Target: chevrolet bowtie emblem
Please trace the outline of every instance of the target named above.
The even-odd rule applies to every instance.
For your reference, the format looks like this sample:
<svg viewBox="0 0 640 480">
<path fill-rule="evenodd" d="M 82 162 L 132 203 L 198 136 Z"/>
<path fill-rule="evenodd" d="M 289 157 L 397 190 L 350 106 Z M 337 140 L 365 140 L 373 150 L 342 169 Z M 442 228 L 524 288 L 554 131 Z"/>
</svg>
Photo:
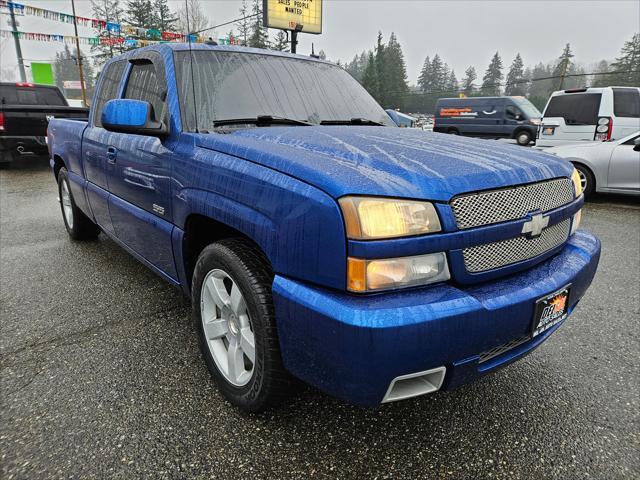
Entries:
<svg viewBox="0 0 640 480">
<path fill-rule="evenodd" d="M 531 219 L 523 224 L 522 233 L 527 234 L 531 237 L 536 237 L 540 236 L 543 230 L 548 226 L 549 222 L 549 216 L 546 217 L 541 214 L 532 215 Z"/>
</svg>

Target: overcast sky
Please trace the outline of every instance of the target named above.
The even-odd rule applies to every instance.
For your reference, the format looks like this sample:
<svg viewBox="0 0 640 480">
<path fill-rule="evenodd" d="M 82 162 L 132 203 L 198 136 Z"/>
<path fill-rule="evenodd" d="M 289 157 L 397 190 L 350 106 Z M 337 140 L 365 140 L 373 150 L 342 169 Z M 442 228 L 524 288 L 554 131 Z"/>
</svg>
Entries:
<svg viewBox="0 0 640 480">
<path fill-rule="evenodd" d="M 536 0 L 532 1 L 504 0 L 481 1 L 381 0 L 325 0 L 323 35 L 300 35 L 299 53 L 310 53 L 312 41 L 317 51 L 323 49 L 331 60 L 350 60 L 355 54 L 373 46 L 379 29 L 386 38 L 394 31 L 404 50 L 410 84 L 415 83 L 425 57 L 438 53 L 452 67 L 460 79 L 467 65 L 474 65 L 481 77 L 495 51 L 499 50 L 506 68 L 519 51 L 527 65 L 550 61 L 559 55 L 565 43 L 570 42 L 577 62 L 587 66 L 602 59 L 614 59 L 625 41 L 640 30 L 640 0 L 634 0 Z M 237 18 L 241 0 L 201 0 L 206 12 L 216 24 Z M 43 19 L 26 16 L 19 19 L 21 31 L 73 35 L 73 26 Z M 23 54 L 26 60 L 50 60 L 62 46 L 32 41 L 22 41 Z M 8 67 L 15 72 L 16 62 L 13 40 L 3 38 L 0 50 L 0 65 L 5 73 Z M 17 0 L 26 4 L 71 14 L 71 0 Z M 92 17 L 90 0 L 76 0 L 77 15 Z M 92 29 L 80 28 L 80 36 L 94 36 Z M 2 15 L 0 28 L 7 30 L 8 15 Z M 223 27 L 217 33 L 225 34 L 229 27 Z M 170 1 L 175 9 L 182 2 Z"/>
</svg>

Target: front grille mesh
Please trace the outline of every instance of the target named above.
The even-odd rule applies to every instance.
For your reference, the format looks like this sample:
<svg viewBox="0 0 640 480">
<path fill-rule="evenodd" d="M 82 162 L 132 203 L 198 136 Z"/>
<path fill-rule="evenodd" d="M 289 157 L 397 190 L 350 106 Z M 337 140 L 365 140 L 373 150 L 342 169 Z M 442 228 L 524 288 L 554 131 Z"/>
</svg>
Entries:
<svg viewBox="0 0 640 480">
<path fill-rule="evenodd" d="M 465 266 L 468 272 L 477 273 L 501 267 L 538 256 L 560 245 L 568 238 L 570 229 L 570 220 L 567 219 L 544 230 L 540 236 L 533 238 L 522 236 L 502 241 L 480 245 L 464 249 L 463 254 Z"/>
<path fill-rule="evenodd" d="M 574 199 L 573 182 L 567 178 L 559 178 L 557 179 L 500 190 L 495 190 L 456 197 L 450 202 L 459 228 L 464 229 L 523 218 L 529 213 L 535 211 L 545 212 L 557 208 L 570 202 Z"/>
<path fill-rule="evenodd" d="M 490 350 L 484 352 L 479 355 L 479 363 L 483 363 L 493 358 L 517 347 L 528 341 L 531 338 L 528 336 L 524 336 L 493 348 Z"/>
</svg>

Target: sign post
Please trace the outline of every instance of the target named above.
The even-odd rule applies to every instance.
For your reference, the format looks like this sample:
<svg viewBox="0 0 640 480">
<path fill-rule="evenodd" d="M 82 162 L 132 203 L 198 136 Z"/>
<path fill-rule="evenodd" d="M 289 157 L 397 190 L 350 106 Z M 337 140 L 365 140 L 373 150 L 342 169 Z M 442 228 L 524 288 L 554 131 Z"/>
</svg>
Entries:
<svg viewBox="0 0 640 480">
<path fill-rule="evenodd" d="M 322 34 L 322 11 L 323 7 L 322 0 L 263 0 L 263 23 L 265 27 L 291 31 L 291 53 L 296 53 L 298 40 L 297 39 L 298 33 Z"/>
</svg>

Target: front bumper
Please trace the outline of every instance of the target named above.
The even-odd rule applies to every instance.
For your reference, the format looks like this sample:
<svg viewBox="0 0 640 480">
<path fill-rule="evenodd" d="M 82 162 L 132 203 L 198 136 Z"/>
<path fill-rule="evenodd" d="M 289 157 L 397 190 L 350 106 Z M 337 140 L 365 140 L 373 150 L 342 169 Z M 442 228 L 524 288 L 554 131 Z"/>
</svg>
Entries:
<svg viewBox="0 0 640 480">
<path fill-rule="evenodd" d="M 442 389 L 450 389 L 474 380 L 525 355 L 546 340 L 559 326 L 480 363 L 481 354 L 529 335 L 536 300 L 571 283 L 569 303 L 570 314 L 593 280 L 600 254 L 600 241 L 590 233 L 579 230 L 557 255 L 529 270 L 502 279 L 462 288 L 447 284 L 375 295 L 359 296 L 327 290 L 278 276 L 274 280 L 273 290 L 281 349 L 285 367 L 295 376 L 325 392 L 350 403 L 362 405 L 375 405 L 381 402 L 392 380 L 396 377 L 444 366 L 447 370 Z"/>
</svg>

